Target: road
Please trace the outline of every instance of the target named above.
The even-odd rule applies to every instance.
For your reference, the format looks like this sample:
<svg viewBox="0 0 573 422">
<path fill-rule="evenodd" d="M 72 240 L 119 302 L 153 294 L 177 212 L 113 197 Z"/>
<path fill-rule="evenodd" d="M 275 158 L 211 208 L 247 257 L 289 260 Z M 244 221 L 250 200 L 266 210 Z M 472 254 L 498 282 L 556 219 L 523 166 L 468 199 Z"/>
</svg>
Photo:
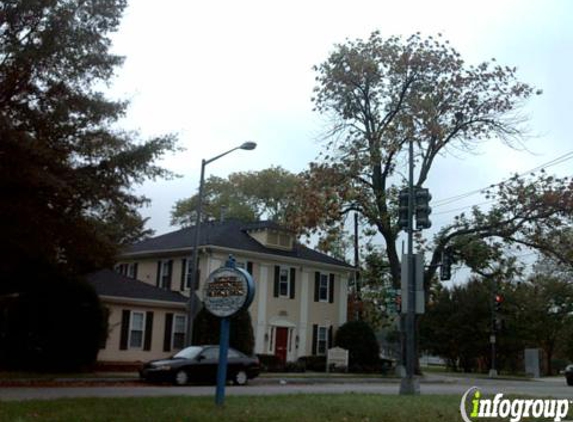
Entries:
<svg viewBox="0 0 573 422">
<path fill-rule="evenodd" d="M 47 388 L 31 387 L 12 387 L 0 388 L 0 401 L 89 397 L 149 397 L 172 396 L 214 396 L 215 388 L 211 386 L 195 386 L 181 387 L 144 385 L 140 386 L 54 387 Z M 568 387 L 562 378 L 545 379 L 536 381 L 475 379 L 467 378 L 432 377 L 430 380 L 421 382 L 421 394 L 447 394 L 462 395 L 469 387 L 478 386 L 484 395 L 500 393 L 521 396 L 541 397 L 548 396 L 563 398 L 573 398 L 573 387 Z M 399 383 L 395 381 L 356 380 L 330 381 L 321 380 L 317 383 L 310 380 L 267 380 L 259 379 L 244 387 L 226 387 L 227 396 L 240 395 L 318 394 L 332 394 L 355 393 L 395 395 L 399 393 Z"/>
</svg>

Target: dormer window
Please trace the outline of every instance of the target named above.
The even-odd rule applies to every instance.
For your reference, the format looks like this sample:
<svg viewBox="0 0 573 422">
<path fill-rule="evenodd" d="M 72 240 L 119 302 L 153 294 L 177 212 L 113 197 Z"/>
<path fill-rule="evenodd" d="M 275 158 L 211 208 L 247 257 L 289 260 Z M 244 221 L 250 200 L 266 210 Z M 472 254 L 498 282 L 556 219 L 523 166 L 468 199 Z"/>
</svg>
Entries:
<svg viewBox="0 0 573 422">
<path fill-rule="evenodd" d="M 249 229 L 247 231 L 250 236 L 264 246 L 270 248 L 284 250 L 292 250 L 295 243 L 295 234 L 289 230 L 285 229 L 274 223 L 265 223 L 265 226 L 259 226 L 255 228 Z"/>
</svg>

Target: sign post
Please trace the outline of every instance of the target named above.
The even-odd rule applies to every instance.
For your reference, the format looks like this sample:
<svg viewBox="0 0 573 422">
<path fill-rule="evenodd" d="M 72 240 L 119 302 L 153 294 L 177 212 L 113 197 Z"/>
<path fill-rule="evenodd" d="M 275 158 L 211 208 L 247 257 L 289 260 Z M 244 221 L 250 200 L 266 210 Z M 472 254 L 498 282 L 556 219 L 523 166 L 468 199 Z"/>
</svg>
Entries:
<svg viewBox="0 0 573 422">
<path fill-rule="evenodd" d="M 215 399 L 216 405 L 220 407 L 224 405 L 229 343 L 230 325 L 230 317 L 240 311 L 249 307 L 253 300 L 255 291 L 254 282 L 250 274 L 246 270 L 235 267 L 235 260 L 231 254 L 224 267 L 219 268 L 210 274 L 205 284 L 204 293 L 204 307 L 213 315 L 221 318 L 221 327 L 217 376 L 216 398 Z"/>
</svg>

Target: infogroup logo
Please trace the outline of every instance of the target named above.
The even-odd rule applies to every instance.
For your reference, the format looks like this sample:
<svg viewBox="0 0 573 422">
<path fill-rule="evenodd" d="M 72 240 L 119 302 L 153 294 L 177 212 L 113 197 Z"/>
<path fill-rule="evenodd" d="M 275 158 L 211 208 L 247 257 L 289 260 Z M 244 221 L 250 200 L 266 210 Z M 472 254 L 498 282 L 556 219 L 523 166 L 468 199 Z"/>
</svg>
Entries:
<svg viewBox="0 0 573 422">
<path fill-rule="evenodd" d="M 481 392 L 478 387 L 472 387 L 466 391 L 462 397 L 460 405 L 460 411 L 462 418 L 465 422 L 474 422 L 480 418 L 498 418 L 505 419 L 509 418 L 509 422 L 518 422 L 528 418 L 541 418 L 558 422 L 563 421 L 563 418 L 567 416 L 569 409 L 570 401 L 566 399 L 504 399 L 504 395 L 500 393 L 496 394 L 492 399 L 483 398 Z"/>
</svg>

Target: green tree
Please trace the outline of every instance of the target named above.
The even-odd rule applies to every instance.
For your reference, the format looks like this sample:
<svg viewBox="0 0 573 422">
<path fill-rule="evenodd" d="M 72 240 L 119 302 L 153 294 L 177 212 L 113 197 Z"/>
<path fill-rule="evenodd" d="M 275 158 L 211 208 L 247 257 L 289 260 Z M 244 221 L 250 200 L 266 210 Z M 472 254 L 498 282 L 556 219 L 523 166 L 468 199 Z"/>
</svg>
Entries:
<svg viewBox="0 0 573 422">
<path fill-rule="evenodd" d="M 271 167 L 260 171 L 238 172 L 230 174 L 227 179 L 211 176 L 205 181 L 204 190 L 203 217 L 205 221 L 216 220 L 223 214 L 227 217 L 251 222 L 264 218 L 279 222 L 284 223 L 287 209 L 292 206 L 292 198 L 290 194 L 298 183 L 298 176 L 280 167 Z M 171 213 L 171 225 L 185 226 L 195 225 L 198 196 L 197 194 L 189 198 L 177 201 Z"/>
<path fill-rule="evenodd" d="M 149 178 L 169 176 L 171 174 L 153 163 L 165 153 L 175 148 L 174 136 L 166 136 L 142 141 L 137 134 L 119 129 L 116 122 L 125 115 L 127 102 L 108 100 L 101 91 L 110 80 L 123 59 L 110 53 L 110 34 L 117 30 L 121 16 L 126 4 L 125 0 L 58 0 L 36 1 L 4 1 L 0 7 L 0 229 L 5 237 L 1 247 L 0 277 L 2 290 L 13 290 L 27 280 L 33 280 L 42 267 L 57 267 L 72 274 L 85 272 L 111 264 L 119 247 L 149 234 L 137 209 L 149 201 L 133 191 L 133 186 Z"/>
<path fill-rule="evenodd" d="M 394 286 L 398 288 L 400 281 L 400 262 L 397 243 L 399 233 L 397 201 L 398 192 L 406 183 L 401 171 L 406 168 L 408 143 L 414 141 L 416 153 L 416 187 L 422 187 L 437 159 L 451 151 L 470 153 L 485 141 L 496 138 L 510 146 L 520 146 L 524 120 L 519 114 L 520 108 L 535 92 L 532 87 L 517 80 L 515 68 L 498 65 L 493 60 L 469 67 L 457 51 L 439 37 L 422 37 L 418 33 L 405 40 L 399 37 L 382 38 L 377 31 L 366 40 L 349 40 L 337 46 L 325 62 L 315 67 L 317 74 L 313 100 L 316 110 L 331 119 L 325 150 L 319 161 L 310 165 L 297 192 L 300 202 L 307 205 L 291 215 L 290 221 L 303 232 L 314 233 L 341 226 L 341 218 L 351 211 L 359 211 L 368 226 L 374 229 L 382 236 Z M 544 235 L 550 228 L 562 227 L 566 222 L 563 215 L 571 215 L 572 185 L 569 178 L 557 179 L 543 174 L 532 180 L 516 177 L 493 188 L 489 194 L 494 206 L 486 214 L 475 208 L 469 216 L 461 215 L 450 224 L 442 229 L 432 245 L 430 263 L 424 276 L 427 289 L 433 279 L 444 249 L 452 244 L 456 238 L 473 236 L 477 239 L 502 239 L 507 242 L 544 248 Z"/>
<path fill-rule="evenodd" d="M 335 345 L 349 351 L 349 366 L 356 368 L 366 368 L 376 366 L 379 362 L 379 346 L 374 333 L 369 324 L 363 321 L 349 321 L 341 326 L 336 333 L 335 340 Z"/>
<path fill-rule="evenodd" d="M 519 319 L 528 347 L 540 347 L 544 350 L 545 366 L 549 376 L 553 373 L 552 361 L 558 353 L 567 348 L 569 328 L 573 321 L 573 286 L 570 282 L 570 278 L 560 276 L 556 266 L 542 261 L 536 265 L 534 272 L 527 281 L 516 288 L 518 296 L 515 301 L 507 306 L 508 319 Z"/>
<path fill-rule="evenodd" d="M 479 361 L 489 362 L 489 336 L 491 332 L 491 285 L 475 278 L 462 286 L 456 286 L 451 289 L 438 288 L 434 293 L 427 307 L 426 312 L 420 319 L 420 333 L 421 349 L 444 358 L 453 369 L 457 370 L 459 365 L 463 370 L 468 372 L 476 369 Z"/>
<path fill-rule="evenodd" d="M 243 310 L 230 318 L 230 329 L 229 342 L 230 346 L 250 356 L 254 353 L 254 335 L 251 317 L 248 310 Z M 221 319 L 213 315 L 204 308 L 199 312 L 195 320 L 194 337 L 193 344 L 214 344 L 218 345 L 220 342 L 220 329 Z"/>
</svg>

